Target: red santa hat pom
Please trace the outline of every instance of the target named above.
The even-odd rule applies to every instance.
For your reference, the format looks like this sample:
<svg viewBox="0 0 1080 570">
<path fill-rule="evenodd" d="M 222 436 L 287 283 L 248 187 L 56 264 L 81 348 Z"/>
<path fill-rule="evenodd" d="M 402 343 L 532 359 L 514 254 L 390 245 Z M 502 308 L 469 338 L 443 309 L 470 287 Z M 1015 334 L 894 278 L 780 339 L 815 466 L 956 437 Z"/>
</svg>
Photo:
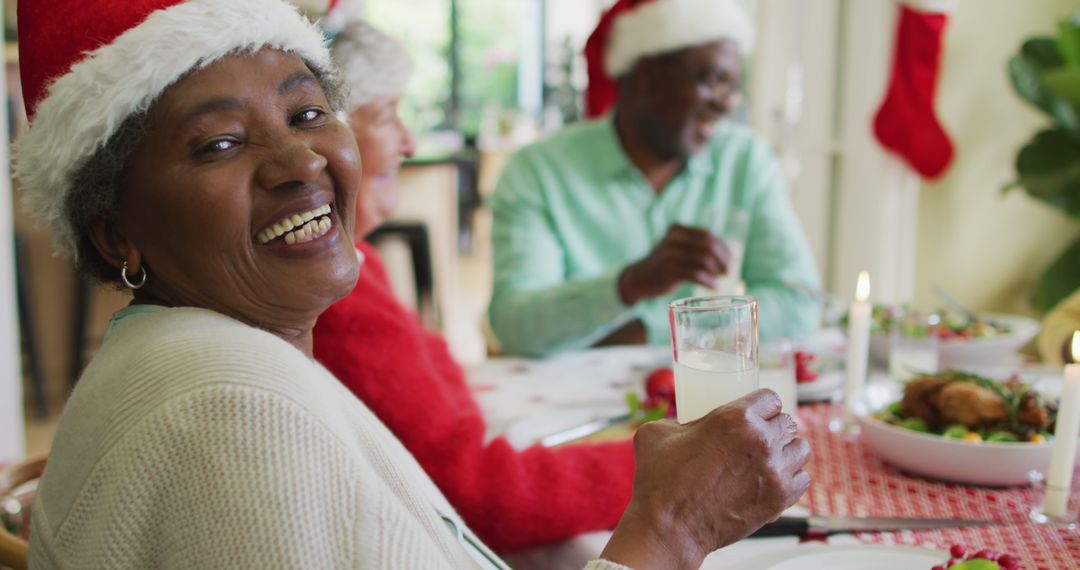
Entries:
<svg viewBox="0 0 1080 570">
<path fill-rule="evenodd" d="M 16 148 L 15 172 L 23 188 L 26 208 L 50 227 L 59 250 L 75 255 L 75 235 L 64 210 L 76 171 L 104 145 L 130 115 L 147 110 L 160 94 L 191 70 L 202 68 L 231 53 L 260 49 L 267 46 L 295 53 L 316 69 L 330 69 L 330 60 L 321 31 L 283 0 L 41 0 L 18 3 L 20 65 L 23 88 L 30 128 Z"/>
<path fill-rule="evenodd" d="M 722 39 L 732 39 L 744 55 L 751 50 L 754 39 L 753 23 L 735 0 L 618 0 L 601 18 L 597 27 L 589 38 L 584 51 L 588 73 L 588 84 L 585 95 L 585 113 L 587 117 L 598 117 L 611 109 L 617 98 L 616 79 L 631 70 L 641 58 L 705 44 Z"/>
</svg>

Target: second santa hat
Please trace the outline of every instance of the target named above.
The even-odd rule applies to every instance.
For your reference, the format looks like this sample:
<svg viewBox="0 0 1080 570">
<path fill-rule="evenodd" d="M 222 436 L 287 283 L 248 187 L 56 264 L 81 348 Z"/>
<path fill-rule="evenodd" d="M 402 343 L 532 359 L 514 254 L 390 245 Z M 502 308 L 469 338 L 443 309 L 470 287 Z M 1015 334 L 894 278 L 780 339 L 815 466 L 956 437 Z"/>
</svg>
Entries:
<svg viewBox="0 0 1080 570">
<path fill-rule="evenodd" d="M 586 116 L 595 117 L 608 111 L 614 104 L 617 97 L 616 79 L 631 70 L 641 58 L 705 44 L 722 39 L 731 39 L 745 55 L 752 48 L 754 37 L 753 23 L 735 0 L 618 0 L 601 18 L 585 47 L 589 81 L 586 93 Z"/>
</svg>

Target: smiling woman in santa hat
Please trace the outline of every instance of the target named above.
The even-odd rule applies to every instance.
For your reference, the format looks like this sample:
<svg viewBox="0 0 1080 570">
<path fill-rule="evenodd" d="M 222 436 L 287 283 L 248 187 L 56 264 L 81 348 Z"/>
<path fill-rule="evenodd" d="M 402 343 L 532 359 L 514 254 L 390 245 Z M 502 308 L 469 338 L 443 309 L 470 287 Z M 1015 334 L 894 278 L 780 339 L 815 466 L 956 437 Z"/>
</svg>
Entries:
<svg viewBox="0 0 1080 570">
<path fill-rule="evenodd" d="M 82 273 L 132 290 L 133 304 L 113 315 L 105 341 L 73 392 L 61 420 L 32 513 L 30 566 L 37 568 L 264 568 L 268 567 L 505 568 L 499 558 L 478 541 L 409 453 L 369 411 L 312 358 L 312 327 L 319 314 L 354 286 L 361 263 L 352 241 L 361 167 L 353 134 L 336 116 L 339 98 L 321 33 L 282 0 L 57 0 L 19 3 L 20 49 L 31 128 L 18 147 L 17 174 L 30 210 L 50 225 L 60 250 L 74 257 Z M 641 460 L 633 498 L 606 552 L 593 568 L 615 568 L 620 561 L 651 568 L 693 566 L 710 550 L 739 538 L 776 515 L 806 490 L 806 450 L 774 395 L 763 391 L 725 407 L 695 425 L 643 429 L 636 447 Z"/>
</svg>

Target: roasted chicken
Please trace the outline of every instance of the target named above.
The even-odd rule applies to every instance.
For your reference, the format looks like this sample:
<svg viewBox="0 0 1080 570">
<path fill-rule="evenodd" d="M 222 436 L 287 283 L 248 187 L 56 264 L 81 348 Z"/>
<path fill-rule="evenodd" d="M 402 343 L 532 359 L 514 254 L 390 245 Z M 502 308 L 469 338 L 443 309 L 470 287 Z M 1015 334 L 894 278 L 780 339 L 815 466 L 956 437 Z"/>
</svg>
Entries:
<svg viewBox="0 0 1080 570">
<path fill-rule="evenodd" d="M 905 416 L 920 418 L 935 430 L 944 426 L 959 424 L 972 429 L 989 427 L 1010 420 L 1010 404 L 1014 405 L 1017 422 L 1035 429 L 1046 429 L 1048 411 L 1038 403 L 1038 398 L 1021 383 L 1014 381 L 996 384 L 957 374 L 942 374 L 918 377 L 907 384 L 901 404 L 901 411 Z M 1018 398 L 1014 403 L 1010 398 Z"/>
</svg>

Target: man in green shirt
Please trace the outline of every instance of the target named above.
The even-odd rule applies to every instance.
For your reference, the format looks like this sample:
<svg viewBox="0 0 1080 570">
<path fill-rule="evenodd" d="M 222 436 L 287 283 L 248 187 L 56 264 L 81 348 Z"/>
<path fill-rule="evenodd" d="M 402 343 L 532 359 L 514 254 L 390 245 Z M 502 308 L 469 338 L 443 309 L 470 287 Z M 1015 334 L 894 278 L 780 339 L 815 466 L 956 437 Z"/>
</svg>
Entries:
<svg viewBox="0 0 1080 570">
<path fill-rule="evenodd" d="M 768 146 L 744 127 L 720 120 L 732 109 L 741 71 L 741 55 L 750 42 L 750 23 L 733 0 L 656 0 L 646 3 L 622 0 L 609 11 L 585 51 L 592 67 L 599 45 L 607 75 L 616 79 L 606 92 L 619 95 L 612 115 L 572 126 L 515 154 L 504 170 L 492 199 L 495 278 L 488 318 L 506 353 L 539 356 L 606 343 L 670 343 L 667 303 L 738 275 L 758 302 L 761 337 L 802 336 L 818 327 L 821 307 L 809 292 L 821 287 L 812 254 L 788 198 L 784 176 Z M 605 74 L 590 73 L 590 89 L 602 84 Z M 591 111 L 603 111 L 603 99 L 590 97 Z M 652 31 L 660 40 L 640 42 L 642 30 Z"/>
</svg>

